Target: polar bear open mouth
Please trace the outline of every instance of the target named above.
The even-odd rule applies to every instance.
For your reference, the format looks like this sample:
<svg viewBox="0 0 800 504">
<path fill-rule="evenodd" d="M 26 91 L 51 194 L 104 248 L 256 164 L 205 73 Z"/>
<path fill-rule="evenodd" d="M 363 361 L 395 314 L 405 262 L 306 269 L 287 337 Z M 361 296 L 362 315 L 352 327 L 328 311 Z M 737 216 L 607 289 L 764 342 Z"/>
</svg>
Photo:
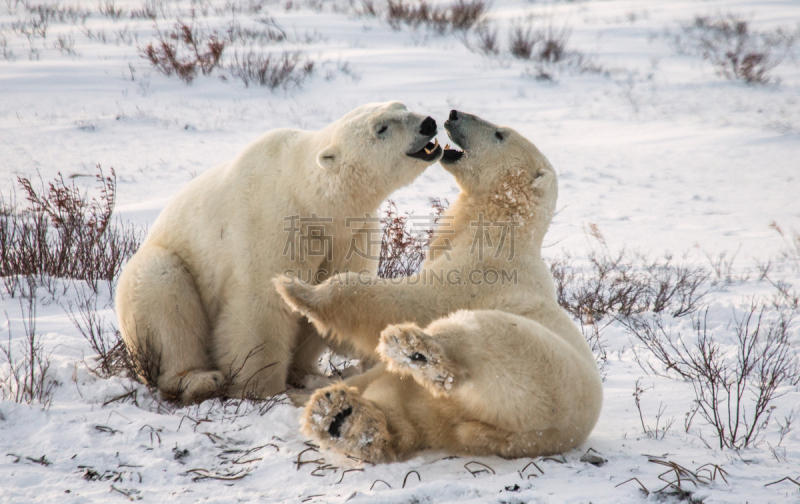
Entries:
<svg viewBox="0 0 800 504">
<path fill-rule="evenodd" d="M 418 151 L 410 153 L 407 153 L 408 156 L 420 159 L 424 161 L 432 161 L 438 157 L 441 153 L 442 149 L 438 142 L 437 138 L 434 142 L 428 142 L 423 148 Z"/>
<path fill-rule="evenodd" d="M 463 151 L 455 148 L 450 148 L 450 144 L 447 144 L 444 148 L 443 156 L 440 161 L 442 163 L 454 163 L 461 159 L 464 153 Z"/>
</svg>

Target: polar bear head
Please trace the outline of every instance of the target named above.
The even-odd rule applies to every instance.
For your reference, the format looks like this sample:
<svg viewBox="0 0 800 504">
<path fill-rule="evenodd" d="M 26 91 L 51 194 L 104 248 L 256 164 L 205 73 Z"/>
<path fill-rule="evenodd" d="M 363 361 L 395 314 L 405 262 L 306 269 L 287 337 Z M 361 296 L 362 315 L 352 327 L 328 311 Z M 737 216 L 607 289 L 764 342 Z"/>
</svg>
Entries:
<svg viewBox="0 0 800 504">
<path fill-rule="evenodd" d="M 442 148 L 433 140 L 438 132 L 435 120 L 428 116 L 410 111 L 401 102 L 368 103 L 355 109 L 323 130 L 323 146 L 316 154 L 316 164 L 332 179 L 339 178 L 363 194 L 372 193 L 381 200 L 397 189 L 412 182 L 428 166 L 436 162 L 442 154 Z"/>
<path fill-rule="evenodd" d="M 511 128 L 498 126 L 476 116 L 453 109 L 444 125 L 450 140 L 463 150 L 446 147 L 440 164 L 453 175 L 464 193 L 469 196 L 488 200 L 487 203 L 503 214 L 511 215 L 523 223 L 529 222 L 546 229 L 552 219 L 557 198 L 557 177 L 553 168 L 535 145 Z"/>
</svg>

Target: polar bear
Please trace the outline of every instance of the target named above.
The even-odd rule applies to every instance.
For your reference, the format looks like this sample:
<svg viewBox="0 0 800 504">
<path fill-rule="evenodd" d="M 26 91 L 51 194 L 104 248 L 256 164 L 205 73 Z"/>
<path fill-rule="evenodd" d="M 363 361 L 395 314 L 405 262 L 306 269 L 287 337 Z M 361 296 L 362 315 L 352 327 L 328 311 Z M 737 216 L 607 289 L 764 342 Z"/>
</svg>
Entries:
<svg viewBox="0 0 800 504">
<path fill-rule="evenodd" d="M 314 287 L 286 276 L 273 281 L 288 304 L 308 317 L 329 340 L 346 341 L 366 356 L 377 353 L 383 362 L 365 373 L 316 391 L 305 406 L 301 431 L 324 447 L 374 462 L 402 459 L 424 448 L 445 449 L 456 454 L 530 457 L 565 451 L 582 443 L 594 427 L 601 408 L 603 393 L 599 370 L 582 333 L 558 304 L 552 277 L 541 256 L 542 240 L 553 216 L 557 195 L 556 172 L 534 145 L 510 128 L 500 127 L 464 112 L 452 111 L 444 126 L 451 140 L 464 150 L 445 148 L 440 164 L 455 177 L 462 191 L 438 225 L 421 273 L 394 283 L 351 273 L 334 277 Z"/>
<path fill-rule="evenodd" d="M 381 202 L 393 191 L 411 182 L 442 155 L 442 148 L 431 141 L 438 132 L 433 118 L 409 111 L 401 102 L 365 104 L 319 131 L 279 129 L 267 133 L 245 148 L 234 160 L 206 171 L 178 193 L 160 214 L 142 245 L 126 266 L 119 280 L 116 303 L 121 332 L 142 378 L 159 389 L 164 396 L 187 404 L 223 392 L 232 397 L 267 397 L 284 391 L 290 383 L 315 370 L 325 343 L 310 324 L 284 305 L 269 280 L 288 269 L 315 283 L 339 271 L 376 271 L 378 252 L 369 231 L 379 227 L 373 218 Z"/>
</svg>

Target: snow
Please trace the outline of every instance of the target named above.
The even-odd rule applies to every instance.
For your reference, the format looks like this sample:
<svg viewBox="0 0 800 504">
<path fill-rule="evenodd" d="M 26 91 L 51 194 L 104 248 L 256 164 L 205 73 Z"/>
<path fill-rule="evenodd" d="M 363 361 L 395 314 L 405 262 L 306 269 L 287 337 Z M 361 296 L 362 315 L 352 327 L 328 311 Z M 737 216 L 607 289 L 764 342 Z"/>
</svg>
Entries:
<svg viewBox="0 0 800 504">
<path fill-rule="evenodd" d="M 96 164 L 115 168 L 119 180 L 117 210 L 123 219 L 147 228 L 172 195 L 203 170 L 229 159 L 263 132 L 276 127 L 319 128 L 366 101 L 398 100 L 443 122 L 453 107 L 514 128 L 535 142 L 559 173 L 559 208 L 545 241 L 545 257 L 557 257 L 564 249 L 580 259 L 596 241 L 587 235 L 594 224 L 612 251 L 624 246 L 656 257 L 667 251 L 707 265 L 705 255 L 736 254 L 736 271 L 751 270 L 750 281 L 711 293 L 707 325 L 723 334 L 751 296 L 768 297 L 773 290 L 756 276 L 756 261 L 775 260 L 787 244 L 771 223 L 787 232 L 800 228 L 800 41 L 772 73 L 779 82 L 755 86 L 717 76 L 711 63 L 675 47 L 681 24 L 701 15 L 736 13 L 750 19 L 753 30 L 800 29 L 800 6 L 797 2 L 748 0 L 673 1 L 621 0 L 565 2 L 494 1 L 489 16 L 499 26 L 502 46 L 510 23 L 529 14 L 551 17 L 555 26 L 571 26 L 570 47 L 605 71 L 583 73 L 574 65 L 547 66 L 551 80 L 536 79 L 542 69 L 504 54 L 488 57 L 466 47 L 460 37 L 405 27 L 395 32 L 383 20 L 355 15 L 346 2 L 265 2 L 260 14 L 214 12 L 227 2 L 212 0 L 194 4 L 209 10 L 202 26 L 221 27 L 235 16 L 243 25 L 267 14 L 290 35 L 282 47 L 304 50 L 316 63 L 316 72 L 298 88 L 272 90 L 214 76 L 198 76 L 191 85 L 158 73 L 136 50 L 153 36 L 153 21 L 129 18 L 127 12 L 142 5 L 136 0 L 116 1 L 127 13 L 118 21 L 100 15 L 96 1 L 66 2 L 92 11 L 83 28 L 70 22 L 50 22 L 46 39 L 32 38 L 38 58 L 29 59 L 30 43 L 11 26 L 27 15 L 22 4 L 9 1 L 0 6 L 0 42 L 14 57 L 0 62 L 0 192 L 6 196 L 16 185 L 16 176 L 92 175 Z M 634 359 L 631 337 L 618 322 L 601 333 L 608 352 L 602 416 L 585 445 L 554 459 L 518 460 L 483 457 L 453 458 L 442 452 L 424 452 L 405 462 L 372 466 L 332 453 L 311 451 L 297 428 L 300 411 L 283 398 L 262 415 L 258 404 L 209 402 L 183 409 L 160 403 L 141 385 L 121 377 L 102 379 L 88 371 L 93 352 L 65 313 L 67 302 L 75 299 L 77 286 L 55 299 L 41 287 L 37 292 L 36 331 L 50 356 L 52 377 L 58 382 L 50 406 L 0 401 L 0 502 L 113 502 L 126 500 L 189 502 L 615 502 L 659 501 L 658 494 L 643 495 L 634 477 L 652 491 L 665 486 L 658 476 L 668 468 L 647 460 L 650 454 L 695 470 L 704 464 L 717 464 L 728 473 L 707 485 L 683 484 L 704 502 L 795 502 L 799 487 L 787 481 L 765 486 L 784 477 L 800 477 L 800 437 L 795 429 L 781 443 L 786 458 L 774 457 L 768 446 L 778 443 L 779 423 L 800 401 L 798 387 L 784 386 L 761 445 L 738 452 L 716 447 L 710 428 L 697 416 L 687 433 L 683 422 L 693 397 L 690 383 L 645 374 Z M 429 197 L 454 198 L 458 187 L 438 164 L 391 197 L 402 211 L 429 214 Z M 645 389 L 641 402 L 645 423 L 653 428 L 660 403 L 675 422 L 661 440 L 644 435 L 632 394 L 638 378 Z M 4 291 L 0 306 L 8 315 L 0 339 L 24 340 L 24 309 Z M 53 49 L 58 35 L 73 36 L 75 56 Z M 114 319 L 108 292 L 100 290 L 100 315 L 110 324 Z M 579 460 L 590 448 L 608 461 L 600 467 Z M 188 16 L 190 2 L 166 2 L 167 10 Z M 691 319 L 667 320 L 691 335 Z M 230 480 L 194 479 L 208 473 L 243 478 Z M 796 286 L 800 273 L 788 267 L 782 274 Z M 791 327 L 791 344 L 800 345 L 798 324 Z M 77 185 L 93 185 L 91 177 L 76 177 Z M 137 397 L 108 402 L 133 390 Z M 159 17 L 162 30 L 172 23 Z M 96 37 L 104 29 L 107 44 Z"/>
</svg>

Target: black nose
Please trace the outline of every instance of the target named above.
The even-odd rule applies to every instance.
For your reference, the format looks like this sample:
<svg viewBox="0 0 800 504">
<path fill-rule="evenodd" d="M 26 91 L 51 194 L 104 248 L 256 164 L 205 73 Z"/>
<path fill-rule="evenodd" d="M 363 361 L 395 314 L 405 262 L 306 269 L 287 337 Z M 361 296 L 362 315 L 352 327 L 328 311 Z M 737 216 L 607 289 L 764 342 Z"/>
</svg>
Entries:
<svg viewBox="0 0 800 504">
<path fill-rule="evenodd" d="M 454 121 L 458 120 L 458 114 L 456 110 L 451 110 L 450 112 L 449 119 L 450 121 Z"/>
<path fill-rule="evenodd" d="M 429 116 L 422 123 L 420 129 L 420 133 L 424 136 L 433 136 L 437 130 L 437 126 L 435 120 Z"/>
</svg>

